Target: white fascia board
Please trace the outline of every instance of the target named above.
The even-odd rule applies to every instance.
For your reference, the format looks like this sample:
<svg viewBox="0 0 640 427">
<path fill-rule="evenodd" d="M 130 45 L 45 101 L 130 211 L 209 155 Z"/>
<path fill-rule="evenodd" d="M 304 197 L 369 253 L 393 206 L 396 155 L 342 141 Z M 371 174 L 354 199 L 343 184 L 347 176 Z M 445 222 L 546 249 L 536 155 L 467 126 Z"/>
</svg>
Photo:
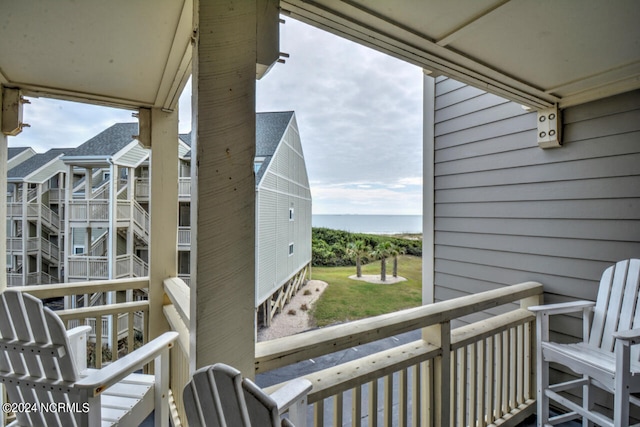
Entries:
<svg viewBox="0 0 640 427">
<path fill-rule="evenodd" d="M 61 172 L 65 172 L 66 168 L 64 164 L 61 159 L 62 154 L 43 165 L 23 178 L 24 182 L 40 184 L 44 183 L 55 175 Z M 55 164 L 55 163 L 59 163 L 58 167 L 51 170 L 51 172 L 45 179 L 37 180 L 32 180 L 32 177 L 40 173 L 44 169 L 48 168 Z"/>
<path fill-rule="evenodd" d="M 136 168 L 146 160 L 149 158 L 150 151 L 142 146 L 138 140 L 136 138 L 126 146 L 112 156 L 111 159 L 113 163 L 119 166 L 132 167 Z M 144 155 L 141 155 L 138 160 L 134 163 L 126 163 L 119 161 L 123 156 L 136 147 L 138 147 L 142 150 L 144 150 Z"/>
</svg>

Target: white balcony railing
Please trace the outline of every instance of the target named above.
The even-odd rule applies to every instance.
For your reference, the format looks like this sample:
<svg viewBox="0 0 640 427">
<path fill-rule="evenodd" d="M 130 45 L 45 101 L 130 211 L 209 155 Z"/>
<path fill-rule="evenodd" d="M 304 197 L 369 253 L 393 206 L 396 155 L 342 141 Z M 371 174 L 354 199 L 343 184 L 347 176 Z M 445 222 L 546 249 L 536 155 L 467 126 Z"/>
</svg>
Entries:
<svg viewBox="0 0 640 427">
<path fill-rule="evenodd" d="M 51 260 L 56 261 L 59 259 L 59 247 L 55 244 L 45 239 L 45 238 L 32 237 L 27 239 L 27 251 L 31 253 L 36 252 L 42 252 L 43 255 Z"/>
<path fill-rule="evenodd" d="M 131 277 L 143 277 L 148 275 L 148 264 L 136 255 L 129 254 L 125 254 L 116 257 L 116 278 Z"/>
<path fill-rule="evenodd" d="M 22 237 L 8 237 L 6 241 L 7 241 L 7 252 L 21 252 L 23 248 L 23 241 Z"/>
<path fill-rule="evenodd" d="M 180 247 L 184 247 L 189 248 L 191 244 L 191 227 L 189 226 L 181 226 L 179 227 L 178 228 L 178 246 Z"/>
<path fill-rule="evenodd" d="M 69 200 L 69 207 L 70 211 L 69 220 L 74 221 L 99 221 L 103 222 L 109 220 L 109 200 Z"/>
<path fill-rule="evenodd" d="M 83 323 L 88 324 L 92 327 L 91 336 L 95 349 L 102 349 L 104 343 L 112 349 L 118 349 L 124 340 L 124 351 L 111 351 L 111 359 L 102 360 L 106 353 L 99 351 L 93 351 L 88 357 L 88 366 L 100 368 L 104 362 L 113 362 L 123 354 L 132 351 L 136 345 L 135 339 L 137 331 L 142 339 L 142 344 L 147 341 L 149 301 L 135 301 L 122 303 L 108 304 L 56 311 L 68 329 Z M 134 279 L 70 283 L 46 286 L 33 286 L 23 287 L 22 290 L 42 299 L 76 295 L 81 296 L 107 292 L 131 290 L 148 288 L 148 278 Z M 110 323 L 115 332 L 110 334 L 108 330 Z M 98 323 L 95 319 L 102 319 Z"/>
<path fill-rule="evenodd" d="M 138 198 L 149 198 L 150 192 L 150 185 L 149 178 L 137 178 L 135 182 L 135 197 Z"/>
<path fill-rule="evenodd" d="M 180 177 L 178 180 L 178 197 L 181 198 L 190 198 L 191 196 L 191 181 L 190 177 Z"/>
<path fill-rule="evenodd" d="M 68 271 L 66 274 L 69 279 L 84 280 L 88 280 L 105 279 L 109 277 L 109 264 L 108 257 L 104 256 L 70 256 L 68 259 Z"/>
<path fill-rule="evenodd" d="M 535 410 L 535 379 L 534 375 L 535 335 L 535 318 L 525 307 L 541 303 L 542 284 L 530 282 L 468 296 L 264 342 L 256 344 L 256 372 L 262 372 L 417 329 L 422 331 L 422 339 L 304 376 L 314 384 L 307 401 L 313 408 L 315 427 L 324 425 L 325 410 L 331 415 L 335 425 L 361 425 L 363 417 L 368 417 L 370 426 L 375 418 L 382 425 L 419 425 L 442 426 L 485 426 L 492 425 L 515 426 Z M 503 313 L 452 330 L 451 322 L 459 318 L 493 309 L 503 305 Z M 520 306 L 504 306 L 518 301 Z M 276 385 L 266 391 L 270 392 L 280 386 Z"/>
<path fill-rule="evenodd" d="M 23 280 L 23 276 L 22 273 L 7 273 L 7 286 L 10 287 L 24 286 Z"/>
<path fill-rule="evenodd" d="M 42 285 L 46 284 L 47 285 L 52 284 L 59 283 L 57 278 L 44 272 L 35 272 L 27 274 L 27 281 L 26 285 L 30 286 L 33 285 Z"/>
</svg>

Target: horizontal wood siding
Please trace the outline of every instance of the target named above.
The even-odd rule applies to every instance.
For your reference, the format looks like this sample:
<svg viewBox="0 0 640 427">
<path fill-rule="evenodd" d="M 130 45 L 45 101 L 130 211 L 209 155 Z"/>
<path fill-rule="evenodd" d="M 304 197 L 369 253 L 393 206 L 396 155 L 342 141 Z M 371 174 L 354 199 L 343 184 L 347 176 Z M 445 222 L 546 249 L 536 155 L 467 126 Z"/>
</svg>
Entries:
<svg viewBox="0 0 640 427">
<path fill-rule="evenodd" d="M 440 301 L 525 281 L 538 281 L 544 284 L 546 302 L 557 302 L 578 299 L 595 300 L 600 276 L 604 268 L 621 259 L 640 256 L 640 91 L 635 91 L 563 110 L 563 148 L 542 150 L 536 141 L 536 113 L 526 111 L 519 105 L 446 78 L 438 78 L 436 83 L 435 116 L 435 300 Z M 564 317 L 552 324 L 552 334 L 574 338 L 582 335 L 579 319 Z"/>
<path fill-rule="evenodd" d="M 277 148 L 265 174 L 258 187 L 257 205 L 258 209 L 257 291 L 256 296 L 256 305 L 261 304 L 311 261 L 311 197 L 304 157 L 296 122 L 294 117 L 289 125 L 280 144 Z M 289 208 L 293 208 L 293 221 L 289 217 Z M 294 252 L 289 255 L 289 244 L 293 244 Z"/>
</svg>

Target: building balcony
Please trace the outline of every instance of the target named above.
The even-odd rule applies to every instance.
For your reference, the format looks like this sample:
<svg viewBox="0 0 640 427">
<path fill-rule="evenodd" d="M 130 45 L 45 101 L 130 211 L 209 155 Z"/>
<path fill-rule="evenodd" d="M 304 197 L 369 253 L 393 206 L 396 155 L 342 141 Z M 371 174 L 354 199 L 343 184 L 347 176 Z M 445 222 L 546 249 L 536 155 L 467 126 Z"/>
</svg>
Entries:
<svg viewBox="0 0 640 427">
<path fill-rule="evenodd" d="M 43 204 L 35 203 L 28 203 L 26 206 L 26 216 L 28 221 L 36 221 L 40 220 L 46 227 L 53 231 L 58 231 L 60 227 L 60 218 L 58 214 Z M 7 203 L 7 217 L 22 217 L 25 211 L 23 203 Z"/>
<path fill-rule="evenodd" d="M 191 195 L 191 177 L 179 177 L 178 182 L 178 195 L 179 201 L 190 201 Z"/>
<path fill-rule="evenodd" d="M 528 282 L 499 289 L 316 330 L 256 344 L 254 372 L 258 375 L 276 369 L 286 369 L 298 363 L 290 372 L 300 372 L 300 363 L 365 344 L 387 339 L 391 342 L 396 335 L 414 331 L 415 340 L 372 353 L 319 371 L 310 370 L 302 375 L 313 382 L 313 388 L 308 397 L 308 425 L 325 426 L 333 419 L 332 425 L 372 425 L 371 413 L 380 425 L 479 425 L 516 426 L 535 411 L 535 317 L 525 308 L 540 302 L 543 290 L 541 284 Z M 128 352 L 134 348 L 134 331 L 139 331 L 144 342 L 148 340 L 148 314 L 155 304 L 160 304 L 170 328 L 180 333 L 178 344 L 171 351 L 171 413 L 175 422 L 186 422 L 181 390 L 189 380 L 190 289 L 179 277 L 164 280 L 164 297 L 157 301 L 140 301 L 57 311 L 67 327 L 85 321 L 93 327 L 92 336 L 99 349 L 108 338 L 104 328 L 113 327 L 117 333 L 110 335 L 114 346 L 118 338 Z M 148 277 L 140 278 L 66 284 L 43 287 L 24 287 L 24 291 L 41 298 L 48 298 L 116 291 L 143 290 L 149 287 Z M 91 363 L 98 367 L 109 362 L 98 351 Z M 267 388 L 269 393 L 282 385 L 277 384 Z"/>
<path fill-rule="evenodd" d="M 97 280 L 105 280 L 109 278 L 109 273 L 110 265 L 108 256 L 70 256 L 68 259 L 68 265 L 67 280 L 72 281 Z M 135 255 L 129 254 L 117 256 L 115 260 L 115 278 L 130 277 L 142 277 L 148 275 L 148 264 Z"/>
<path fill-rule="evenodd" d="M 178 226 L 178 250 L 185 251 L 190 250 L 191 242 L 191 226 Z"/>
</svg>

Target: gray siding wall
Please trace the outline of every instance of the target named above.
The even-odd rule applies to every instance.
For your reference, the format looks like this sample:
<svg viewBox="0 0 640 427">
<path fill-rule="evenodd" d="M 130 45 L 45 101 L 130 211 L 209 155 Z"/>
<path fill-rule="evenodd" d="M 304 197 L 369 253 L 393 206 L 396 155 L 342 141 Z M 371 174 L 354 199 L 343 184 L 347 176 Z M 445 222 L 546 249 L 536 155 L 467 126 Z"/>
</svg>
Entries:
<svg viewBox="0 0 640 427">
<path fill-rule="evenodd" d="M 294 118 L 286 130 L 282 141 L 278 147 L 258 188 L 256 197 L 257 213 L 257 275 L 256 306 L 267 299 L 301 269 L 311 261 L 311 195 L 299 132 Z M 294 246 L 294 253 L 289 255 L 289 244 Z M 293 208 L 293 221 L 289 217 L 289 208 Z"/>
<path fill-rule="evenodd" d="M 436 83 L 435 118 L 435 300 L 439 301 L 530 280 L 538 281 L 545 286 L 545 301 L 550 303 L 582 299 L 595 300 L 599 280 L 603 270 L 620 259 L 640 257 L 640 91 L 634 91 L 563 110 L 563 148 L 542 150 L 536 141 L 536 113 L 527 112 L 519 105 L 450 79 L 438 78 Z M 555 335 L 581 336 L 580 320 L 566 316 L 551 324 Z"/>
</svg>

